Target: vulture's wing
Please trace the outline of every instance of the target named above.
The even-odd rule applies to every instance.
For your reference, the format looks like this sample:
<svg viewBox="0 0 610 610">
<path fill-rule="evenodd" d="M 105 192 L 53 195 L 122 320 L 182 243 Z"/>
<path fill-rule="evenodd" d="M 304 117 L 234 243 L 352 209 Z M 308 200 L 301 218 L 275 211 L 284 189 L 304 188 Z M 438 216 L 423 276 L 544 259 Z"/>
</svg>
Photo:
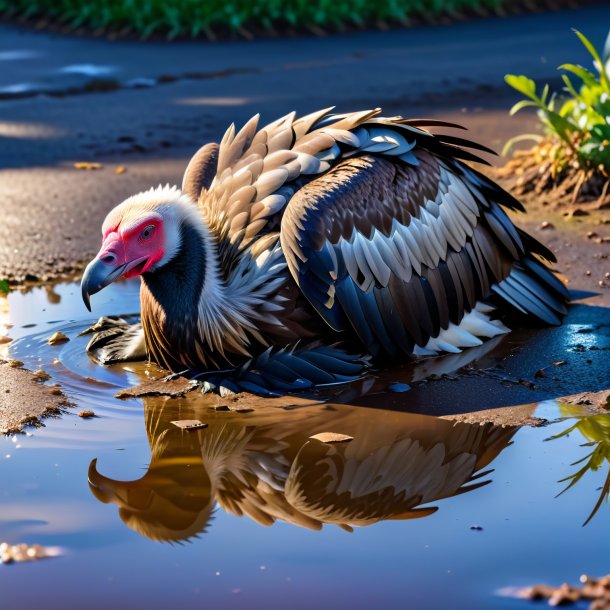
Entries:
<svg viewBox="0 0 610 610">
<path fill-rule="evenodd" d="M 218 143 L 210 143 L 201 147 L 192 158 L 187 167 L 183 178 L 182 191 L 190 196 L 194 201 L 198 201 L 203 190 L 209 189 L 216 174 L 218 161 L 219 147 Z"/>
<path fill-rule="evenodd" d="M 299 188 L 314 178 L 326 172 L 346 157 L 363 153 L 373 153 L 414 163 L 413 147 L 424 142 L 428 149 L 452 157 L 475 161 L 482 160 L 460 146 L 488 150 L 481 146 L 450 136 L 440 139 L 419 128 L 424 125 L 457 127 L 453 124 L 435 120 L 405 120 L 400 117 L 377 119 L 380 109 L 342 114 L 331 114 L 329 108 L 298 118 L 293 112 L 259 129 L 259 115 L 254 116 L 239 132 L 231 124 L 216 151 L 215 146 L 202 148 L 191 161 L 185 175 L 184 186 L 190 194 L 197 193 L 207 223 L 217 240 L 221 266 L 227 273 L 242 252 L 249 250 L 253 257 L 271 248 L 276 243 L 280 219 L 286 204 Z M 212 166 L 217 171 L 212 182 L 208 185 Z"/>
<path fill-rule="evenodd" d="M 559 323 L 558 315 L 564 311 L 564 286 L 540 263 L 531 257 L 531 252 L 553 258 L 546 248 L 514 227 L 501 205 L 520 209 L 520 204 L 495 184 L 455 158 L 445 156 L 448 146 L 435 140 L 425 147 L 418 145 L 398 158 L 384 156 L 383 146 L 345 161 L 302 187 L 288 203 L 281 224 L 281 244 L 292 275 L 306 297 L 330 326 L 339 332 L 352 326 L 372 354 L 404 352 L 422 354 L 440 350 L 449 351 L 481 343 L 474 337 L 498 334 L 480 314 L 481 302 L 495 290 L 516 307 L 551 323 Z M 400 125 L 386 123 L 387 140 L 392 141 Z"/>
</svg>

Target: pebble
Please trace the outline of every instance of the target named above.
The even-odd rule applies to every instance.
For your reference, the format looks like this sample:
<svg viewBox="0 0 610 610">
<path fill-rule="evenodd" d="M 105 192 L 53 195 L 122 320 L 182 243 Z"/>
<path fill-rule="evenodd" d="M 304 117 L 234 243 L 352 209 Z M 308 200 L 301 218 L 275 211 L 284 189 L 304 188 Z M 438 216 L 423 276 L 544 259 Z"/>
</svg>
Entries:
<svg viewBox="0 0 610 610">
<path fill-rule="evenodd" d="M 88 419 L 96 417 L 95 411 L 87 409 L 83 410 L 78 413 L 79 417 L 80 417 L 84 419 Z"/>
<path fill-rule="evenodd" d="M 42 382 L 46 381 L 50 379 L 50 375 L 46 372 L 41 369 L 36 371 L 33 374 L 34 380 L 37 382 Z"/>
<path fill-rule="evenodd" d="M 171 422 L 173 425 L 181 429 L 190 430 L 207 428 L 208 424 L 204 423 L 199 420 L 176 420 Z"/>
<path fill-rule="evenodd" d="M 554 229 L 555 227 L 551 222 L 547 221 L 543 221 L 540 225 L 540 229 L 543 230 Z"/>
<path fill-rule="evenodd" d="M 93 162 L 78 162 L 74 163 L 74 169 L 85 170 L 98 170 L 102 168 L 102 164 L 101 163 Z"/>
<path fill-rule="evenodd" d="M 324 443 L 336 443 L 349 442 L 353 440 L 353 437 L 343 434 L 331 432 L 323 432 L 308 437 L 311 439 L 317 440 Z"/>
<path fill-rule="evenodd" d="M 4 564 L 9 564 L 19 562 L 27 562 L 50 557 L 56 556 L 57 552 L 53 550 L 47 549 L 38 544 L 29 545 L 24 543 L 13 545 L 6 543 L 0 543 L 0 561 Z"/>
<path fill-rule="evenodd" d="M 47 341 L 49 345 L 57 345 L 65 343 L 69 341 L 69 338 L 63 333 L 59 332 L 55 332 L 54 334 L 49 337 Z"/>
</svg>

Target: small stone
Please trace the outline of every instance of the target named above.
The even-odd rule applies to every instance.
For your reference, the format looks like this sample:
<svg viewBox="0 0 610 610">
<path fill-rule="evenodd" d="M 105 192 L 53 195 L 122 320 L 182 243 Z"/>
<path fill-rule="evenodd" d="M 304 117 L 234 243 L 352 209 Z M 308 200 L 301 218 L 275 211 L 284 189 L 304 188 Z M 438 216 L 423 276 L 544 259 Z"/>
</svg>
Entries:
<svg viewBox="0 0 610 610">
<path fill-rule="evenodd" d="M 8 361 L 8 366 L 10 366 L 12 368 L 19 368 L 23 367 L 24 363 L 22 361 L 13 359 Z"/>
<path fill-rule="evenodd" d="M 1 560 L 3 564 L 9 564 L 13 562 L 13 560 L 12 555 L 7 552 L 6 552 L 1 555 L 0 560 Z"/>
<path fill-rule="evenodd" d="M 470 530 L 477 531 L 483 531 L 483 527 L 479 525 L 474 525 L 470 527 Z"/>
<path fill-rule="evenodd" d="M 115 170 L 115 174 L 119 175 L 123 174 L 127 171 L 125 166 L 117 166 Z"/>
<path fill-rule="evenodd" d="M 42 382 L 46 381 L 50 379 L 50 375 L 46 372 L 41 369 L 34 372 L 33 376 L 36 382 Z"/>
<path fill-rule="evenodd" d="M 84 170 L 98 170 L 102 168 L 102 164 L 101 163 L 93 162 L 76 162 L 74 163 L 74 167 L 75 169 Z"/>
<path fill-rule="evenodd" d="M 324 432 L 308 437 L 311 439 L 320 441 L 320 442 L 329 444 L 336 443 L 349 442 L 353 440 L 353 437 L 346 435 L 338 433 L 330 432 Z"/>
<path fill-rule="evenodd" d="M 5 344 L 11 342 L 12 340 L 10 337 L 2 335 L 0 335 L 0 344 Z"/>
<path fill-rule="evenodd" d="M 47 341 L 49 345 L 57 345 L 65 343 L 69 341 L 69 338 L 63 333 L 59 332 L 55 332 L 54 334 L 49 337 Z"/>
<path fill-rule="evenodd" d="M 586 235 L 587 239 L 592 239 L 599 236 L 598 235 L 595 231 L 588 231 Z"/>
<path fill-rule="evenodd" d="M 170 422 L 178 428 L 186 430 L 203 429 L 208 427 L 208 424 L 204 423 L 199 420 L 176 420 Z"/>
<path fill-rule="evenodd" d="M 96 417 L 95 411 L 87 409 L 83 410 L 78 413 L 79 417 L 80 417 L 84 419 L 88 419 Z"/>
<path fill-rule="evenodd" d="M 539 369 L 541 370 L 536 371 L 535 376 L 537 378 L 544 378 L 546 375 L 544 369 Z"/>
<path fill-rule="evenodd" d="M 585 273 L 586 276 L 591 276 L 591 272 L 590 270 L 586 270 Z"/>
<path fill-rule="evenodd" d="M 564 366 L 568 363 L 567 362 L 566 360 L 560 360 L 562 361 L 558 361 L 552 362 L 552 365 L 557 366 Z"/>
<path fill-rule="evenodd" d="M 540 230 L 547 230 L 554 229 L 555 227 L 551 222 L 547 221 L 543 221 L 540 225 Z"/>
</svg>

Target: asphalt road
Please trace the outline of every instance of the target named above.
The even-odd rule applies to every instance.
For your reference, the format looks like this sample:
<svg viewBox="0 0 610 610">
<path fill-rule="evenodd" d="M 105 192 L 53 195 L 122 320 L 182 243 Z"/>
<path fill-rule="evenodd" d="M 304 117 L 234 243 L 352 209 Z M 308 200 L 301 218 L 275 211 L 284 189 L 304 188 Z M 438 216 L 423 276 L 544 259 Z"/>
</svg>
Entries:
<svg viewBox="0 0 610 610">
<path fill-rule="evenodd" d="M 556 66 L 567 61 L 589 63 L 588 57 L 570 28 L 577 27 L 599 45 L 604 41 L 610 22 L 610 5 L 580 9 L 474 21 L 435 27 L 359 33 L 321 38 L 280 39 L 226 43 L 137 43 L 66 37 L 0 25 L 0 277 L 47 280 L 72 271 L 98 251 L 100 223 L 109 209 L 131 193 L 164 182 L 178 183 L 190 154 L 206 141 L 219 138 L 230 121 L 241 123 L 257 111 L 270 120 L 293 109 L 304 112 L 333 104 L 344 110 L 381 106 L 390 114 L 441 116 L 456 119 L 471 128 L 471 136 L 498 149 L 509 135 L 533 129 L 532 117 L 507 118 L 506 110 L 517 97 L 502 82 L 507 72 L 525 73 L 541 81 L 559 82 Z M 101 161 L 103 168 L 97 171 L 75 170 L 74 161 Z M 122 175 L 114 172 L 118 165 L 128 168 Z"/>
</svg>

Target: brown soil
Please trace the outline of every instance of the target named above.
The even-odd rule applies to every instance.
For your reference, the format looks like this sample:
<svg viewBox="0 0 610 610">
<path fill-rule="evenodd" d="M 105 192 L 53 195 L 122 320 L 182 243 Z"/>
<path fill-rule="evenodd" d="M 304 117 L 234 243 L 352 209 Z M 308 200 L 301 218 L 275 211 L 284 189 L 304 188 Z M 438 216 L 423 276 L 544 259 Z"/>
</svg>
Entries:
<svg viewBox="0 0 610 610">
<path fill-rule="evenodd" d="M 42 382 L 49 378 L 41 371 L 34 373 L 21 368 L 19 362 L 0 360 L 0 434 L 12 434 L 22 432 L 25 427 L 44 427 L 43 418 L 57 416 L 73 405 L 59 387 L 46 385 Z"/>
<path fill-rule="evenodd" d="M 595 299 L 587 302 L 600 306 L 610 306 L 610 204 L 600 203 L 610 201 L 608 197 L 601 200 L 589 197 L 574 203 L 571 194 L 560 187 L 548 190 L 525 189 L 516 184 L 520 178 L 514 171 L 520 158 L 516 157 L 503 168 L 489 170 L 490 175 L 523 202 L 528 215 L 512 214 L 513 220 L 554 252 L 558 261 L 555 268 L 571 291 L 583 291 L 588 294 L 576 294 L 576 300 L 587 297 Z"/>
</svg>

